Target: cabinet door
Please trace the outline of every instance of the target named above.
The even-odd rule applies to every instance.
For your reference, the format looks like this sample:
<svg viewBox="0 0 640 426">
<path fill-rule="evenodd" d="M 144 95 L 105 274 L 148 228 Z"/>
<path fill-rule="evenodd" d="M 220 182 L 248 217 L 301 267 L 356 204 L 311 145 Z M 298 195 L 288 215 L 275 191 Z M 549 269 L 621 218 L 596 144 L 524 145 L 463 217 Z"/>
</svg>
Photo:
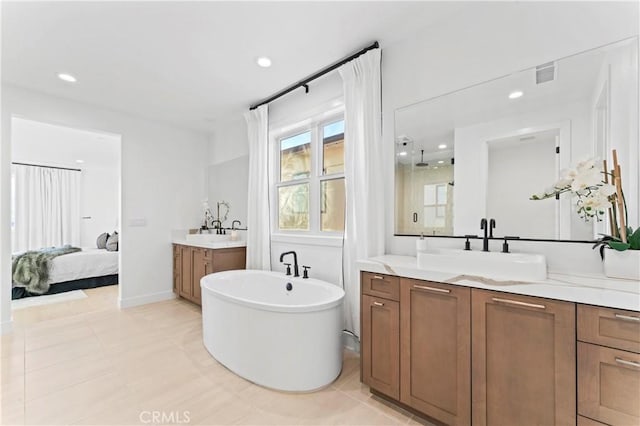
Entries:
<svg viewBox="0 0 640 426">
<path fill-rule="evenodd" d="M 222 249 L 213 250 L 213 259 L 212 272 L 219 272 L 229 270 L 245 269 L 246 265 L 246 248 L 242 247 L 238 248 Z"/>
<path fill-rule="evenodd" d="M 611 425 L 640 425 L 640 355 L 633 353 L 586 343 L 578 342 L 578 414 Z"/>
<path fill-rule="evenodd" d="M 182 267 L 181 250 L 179 245 L 174 245 L 173 248 L 173 292 L 179 296 L 181 285 L 181 279 L 182 275 L 181 271 Z"/>
<path fill-rule="evenodd" d="M 194 248 L 193 251 L 192 265 L 193 269 L 192 282 L 192 289 L 193 301 L 201 305 L 201 291 L 200 282 L 201 278 L 207 275 L 207 266 L 210 262 L 208 259 L 208 254 L 206 249 L 200 248 Z"/>
<path fill-rule="evenodd" d="M 375 390 L 385 394 L 395 399 L 399 399 L 399 303 L 389 300 L 366 295 L 362 295 L 362 337 L 361 342 L 362 372 L 363 382 Z"/>
<path fill-rule="evenodd" d="M 413 408 L 448 425 L 469 425 L 471 415 L 470 346 L 471 342 L 470 311 L 471 292 L 468 288 L 402 278 L 400 283 L 401 329 L 401 401 Z"/>
<path fill-rule="evenodd" d="M 472 424 L 477 425 L 576 425 L 575 304 L 571 303 L 474 289 L 472 295 Z"/>
<path fill-rule="evenodd" d="M 180 246 L 181 272 L 181 278 L 179 292 L 180 296 L 185 297 L 190 299 L 192 296 L 192 248 L 188 246 Z"/>
</svg>

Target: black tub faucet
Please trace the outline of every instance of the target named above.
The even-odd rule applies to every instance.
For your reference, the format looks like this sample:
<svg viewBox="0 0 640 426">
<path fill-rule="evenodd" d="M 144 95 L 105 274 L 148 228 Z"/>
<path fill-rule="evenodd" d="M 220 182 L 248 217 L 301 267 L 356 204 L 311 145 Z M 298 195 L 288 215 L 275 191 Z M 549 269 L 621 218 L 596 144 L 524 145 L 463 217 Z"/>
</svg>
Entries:
<svg viewBox="0 0 640 426">
<path fill-rule="evenodd" d="M 290 252 L 285 252 L 280 255 L 280 262 L 282 263 L 285 256 L 291 254 L 293 255 L 294 261 L 294 277 L 299 277 L 299 271 L 297 259 L 297 255 L 295 251 L 288 251 Z"/>
</svg>

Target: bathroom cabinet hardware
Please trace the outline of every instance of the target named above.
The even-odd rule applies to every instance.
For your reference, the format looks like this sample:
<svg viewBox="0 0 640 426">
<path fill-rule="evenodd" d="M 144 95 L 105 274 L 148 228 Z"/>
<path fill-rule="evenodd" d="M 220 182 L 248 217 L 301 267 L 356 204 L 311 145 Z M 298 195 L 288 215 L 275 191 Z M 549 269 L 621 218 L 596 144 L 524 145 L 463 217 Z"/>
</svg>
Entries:
<svg viewBox="0 0 640 426">
<path fill-rule="evenodd" d="M 614 316 L 615 318 L 620 319 L 626 321 L 640 322 L 640 317 L 631 316 L 627 315 L 619 314 L 615 313 Z"/>
<path fill-rule="evenodd" d="M 382 307 L 383 305 L 384 307 L 384 303 L 378 302 L 373 302 L 373 305 Z"/>
<path fill-rule="evenodd" d="M 413 285 L 413 288 L 417 289 L 424 290 L 441 293 L 446 293 L 446 294 L 450 293 L 450 290 L 437 288 L 427 286 L 419 285 Z"/>
<path fill-rule="evenodd" d="M 291 275 L 291 264 L 289 263 L 284 263 L 284 264 L 286 267 L 286 275 L 289 276 Z"/>
<path fill-rule="evenodd" d="M 304 266 L 303 264 L 303 279 L 307 279 L 309 278 L 308 274 L 308 270 L 312 268 L 309 266 Z"/>
<path fill-rule="evenodd" d="M 615 362 L 622 365 L 636 368 L 640 368 L 640 363 L 626 360 L 618 357 L 615 357 Z"/>
<path fill-rule="evenodd" d="M 384 280 L 384 278 L 383 277 L 378 275 L 374 275 L 373 278 L 373 279 L 380 280 Z"/>
<path fill-rule="evenodd" d="M 514 300 L 506 299 L 495 297 L 491 298 L 494 302 L 525 307 L 527 307 L 539 309 L 546 309 L 546 306 L 541 304 L 536 304 L 518 301 Z"/>
</svg>

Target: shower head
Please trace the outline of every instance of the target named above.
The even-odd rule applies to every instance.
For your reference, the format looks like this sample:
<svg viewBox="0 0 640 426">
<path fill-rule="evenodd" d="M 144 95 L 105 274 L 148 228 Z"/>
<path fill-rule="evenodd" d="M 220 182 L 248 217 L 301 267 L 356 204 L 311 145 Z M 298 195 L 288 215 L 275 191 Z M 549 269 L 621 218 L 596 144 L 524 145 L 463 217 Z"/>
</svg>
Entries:
<svg viewBox="0 0 640 426">
<path fill-rule="evenodd" d="M 425 163 L 424 160 L 424 150 L 425 149 L 421 150 L 421 161 L 417 163 L 416 162 L 416 167 L 424 167 L 428 166 L 428 163 Z"/>
</svg>

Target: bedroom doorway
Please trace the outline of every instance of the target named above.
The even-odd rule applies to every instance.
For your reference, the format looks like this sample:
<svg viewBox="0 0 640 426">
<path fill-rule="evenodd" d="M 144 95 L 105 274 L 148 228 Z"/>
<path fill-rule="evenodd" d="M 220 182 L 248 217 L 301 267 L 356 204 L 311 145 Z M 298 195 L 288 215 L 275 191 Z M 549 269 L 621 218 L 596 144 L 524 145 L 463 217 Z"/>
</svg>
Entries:
<svg viewBox="0 0 640 426">
<path fill-rule="evenodd" d="M 12 310 L 24 307 L 24 299 L 31 299 L 28 306 L 39 306 L 86 298 L 85 290 L 102 287 L 119 285 L 120 257 L 121 191 L 121 136 L 114 134 L 47 123 L 14 116 L 11 120 L 11 241 L 12 263 Z M 114 293 L 114 286 L 108 293 Z"/>
</svg>

